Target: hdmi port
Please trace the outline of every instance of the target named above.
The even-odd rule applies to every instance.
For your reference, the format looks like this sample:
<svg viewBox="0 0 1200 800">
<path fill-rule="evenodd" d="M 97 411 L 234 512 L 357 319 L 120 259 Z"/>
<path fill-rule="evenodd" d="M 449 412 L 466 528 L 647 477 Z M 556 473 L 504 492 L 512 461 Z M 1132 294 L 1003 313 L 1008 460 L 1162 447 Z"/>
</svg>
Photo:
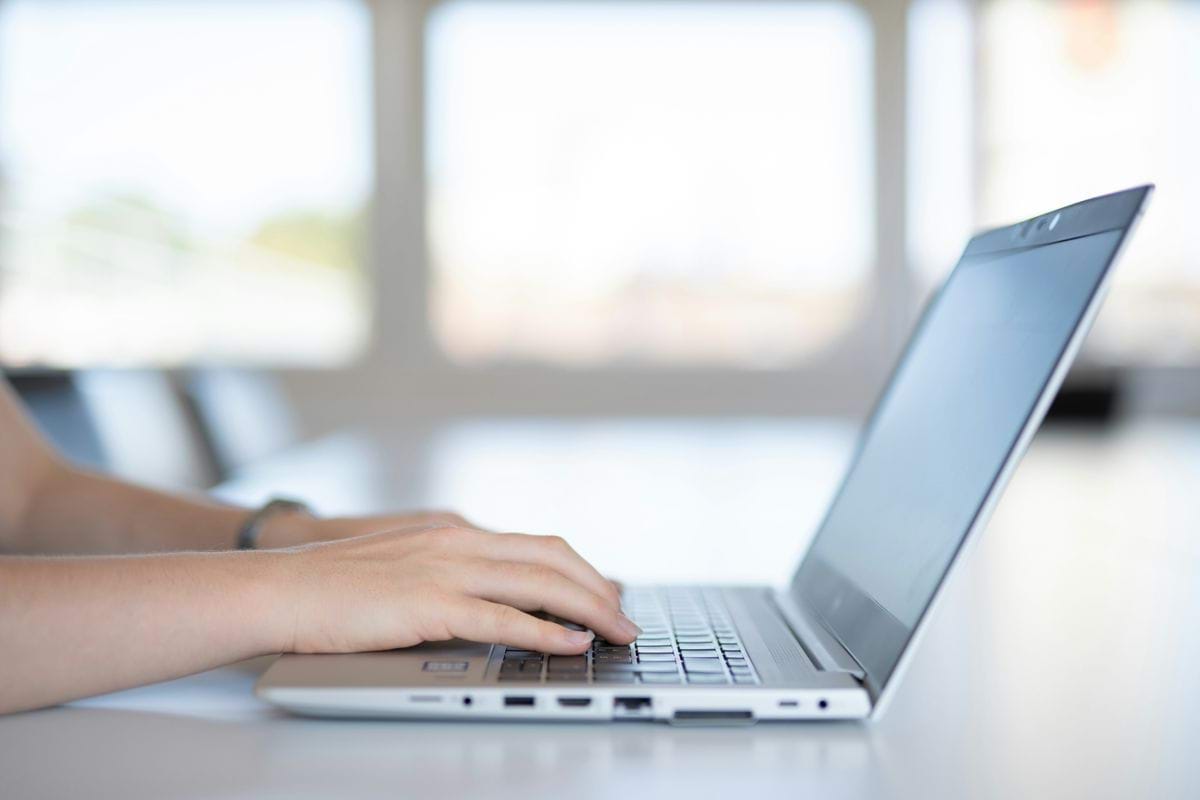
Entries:
<svg viewBox="0 0 1200 800">
<path fill-rule="evenodd" d="M 591 705 L 591 698 L 587 697 L 560 697 L 556 700 L 560 706 L 567 707 L 587 707 Z"/>
</svg>

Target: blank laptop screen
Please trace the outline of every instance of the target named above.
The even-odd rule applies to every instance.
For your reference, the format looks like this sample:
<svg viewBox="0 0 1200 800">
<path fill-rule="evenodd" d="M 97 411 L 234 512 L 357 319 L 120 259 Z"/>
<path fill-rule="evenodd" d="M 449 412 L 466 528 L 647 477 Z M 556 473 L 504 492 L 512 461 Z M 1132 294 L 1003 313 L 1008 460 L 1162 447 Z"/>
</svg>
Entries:
<svg viewBox="0 0 1200 800">
<path fill-rule="evenodd" d="M 864 667 L 878 689 L 887 679 L 999 475 L 1100 283 L 1125 231 L 1118 229 L 1035 247 L 964 256 L 927 312 L 865 433 L 860 450 L 794 582 L 793 591 L 803 595 Z"/>
</svg>

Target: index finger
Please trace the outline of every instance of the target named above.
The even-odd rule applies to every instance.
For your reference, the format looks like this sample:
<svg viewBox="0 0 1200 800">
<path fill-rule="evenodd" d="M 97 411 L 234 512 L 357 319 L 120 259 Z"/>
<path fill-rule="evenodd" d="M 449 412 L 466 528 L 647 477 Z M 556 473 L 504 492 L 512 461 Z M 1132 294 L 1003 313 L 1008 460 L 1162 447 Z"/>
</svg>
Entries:
<svg viewBox="0 0 1200 800">
<path fill-rule="evenodd" d="M 574 631 L 552 622 L 541 620 L 507 605 L 471 598 L 466 598 L 444 610 L 446 630 L 454 637 L 472 641 L 499 644 L 557 655 L 578 655 L 586 652 L 595 636 L 589 631 Z"/>
<path fill-rule="evenodd" d="M 549 567 L 589 589 L 615 608 L 620 608 L 621 596 L 615 585 L 601 574 L 563 539 L 557 536 L 539 536 L 515 533 L 488 534 L 483 540 L 484 555 L 498 560 L 511 561 L 522 561 Z"/>
</svg>

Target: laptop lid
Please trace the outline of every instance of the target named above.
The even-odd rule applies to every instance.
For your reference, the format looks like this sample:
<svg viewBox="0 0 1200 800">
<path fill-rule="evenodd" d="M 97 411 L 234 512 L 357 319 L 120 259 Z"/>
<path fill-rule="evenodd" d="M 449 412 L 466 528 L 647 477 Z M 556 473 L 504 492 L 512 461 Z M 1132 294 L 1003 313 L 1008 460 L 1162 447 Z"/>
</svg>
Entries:
<svg viewBox="0 0 1200 800">
<path fill-rule="evenodd" d="M 875 701 L 888 684 L 968 534 L 981 529 L 1006 480 L 1038 427 L 1098 308 L 1115 257 L 1153 187 L 1145 186 L 1075 204 L 1012 226 L 981 233 L 971 239 L 961 259 L 923 315 L 872 414 L 844 480 L 789 588 L 796 601 L 811 612 L 863 667 L 866 687 Z"/>
</svg>

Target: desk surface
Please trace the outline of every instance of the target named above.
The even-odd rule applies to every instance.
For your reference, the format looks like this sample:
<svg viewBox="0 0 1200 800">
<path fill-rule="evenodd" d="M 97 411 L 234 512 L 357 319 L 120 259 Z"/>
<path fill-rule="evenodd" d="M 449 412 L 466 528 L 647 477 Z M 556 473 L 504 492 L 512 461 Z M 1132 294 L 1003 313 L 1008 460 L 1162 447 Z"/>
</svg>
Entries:
<svg viewBox="0 0 1200 800">
<path fill-rule="evenodd" d="M 7 797 L 456 797 L 471 794 L 525 798 L 570 792 L 575 797 L 768 796 L 1194 797 L 1200 794 L 1200 698 L 1196 678 L 1200 671 L 1200 426 L 1139 424 L 1103 434 L 1056 430 L 1039 435 L 990 527 L 957 572 L 887 717 L 874 724 L 765 724 L 743 729 L 682 729 L 633 723 L 598 726 L 317 721 L 288 717 L 255 701 L 250 688 L 269 658 L 53 709 L 0 719 L 0 795 Z M 852 430 L 834 423 L 712 421 L 477 422 L 420 433 L 348 433 L 319 441 L 270 460 L 220 489 L 225 497 L 251 502 L 273 492 L 300 493 L 328 514 L 415 505 L 450 506 L 492 527 L 563 533 L 609 574 L 631 580 L 784 582 L 833 489 L 852 445 Z"/>
</svg>

